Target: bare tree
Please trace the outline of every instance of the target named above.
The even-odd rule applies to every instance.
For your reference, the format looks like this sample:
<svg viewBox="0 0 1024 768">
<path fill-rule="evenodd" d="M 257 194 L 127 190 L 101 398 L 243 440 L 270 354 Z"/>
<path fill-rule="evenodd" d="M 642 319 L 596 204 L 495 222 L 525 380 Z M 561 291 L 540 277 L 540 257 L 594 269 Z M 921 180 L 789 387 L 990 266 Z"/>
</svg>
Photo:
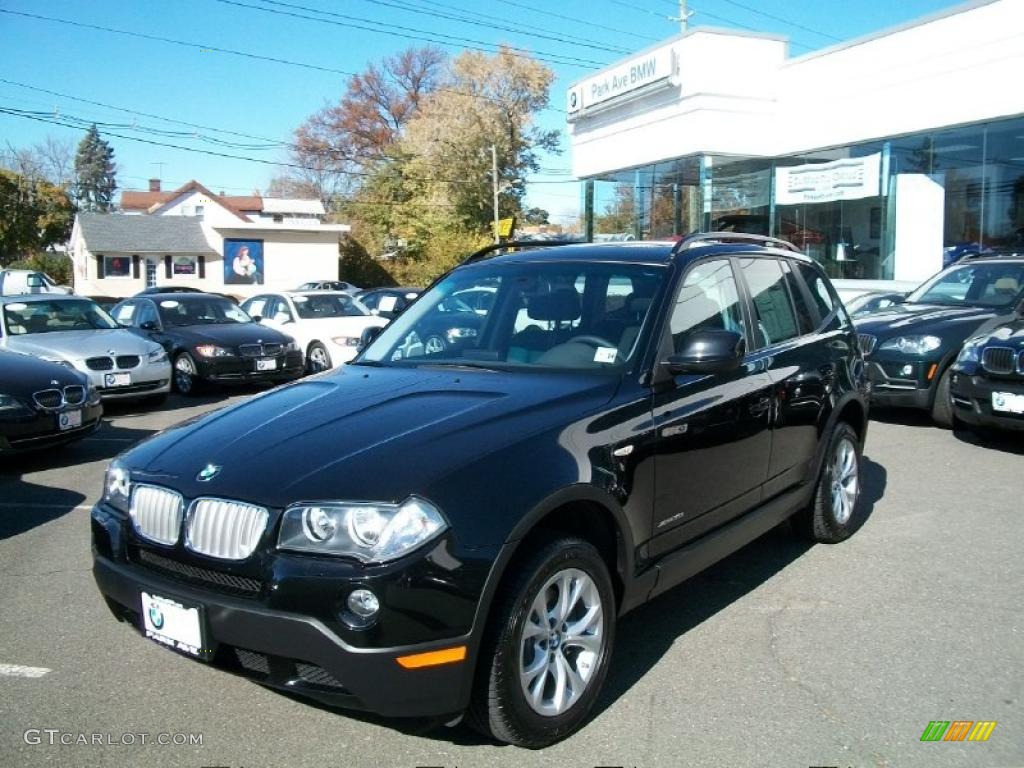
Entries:
<svg viewBox="0 0 1024 768">
<path fill-rule="evenodd" d="M 30 180 L 37 181 L 42 180 L 59 187 L 64 187 L 72 183 L 74 148 L 72 141 L 60 139 L 51 135 L 30 147 L 18 148 L 7 142 L 5 148 L 0 153 L 0 164 Z"/>
</svg>

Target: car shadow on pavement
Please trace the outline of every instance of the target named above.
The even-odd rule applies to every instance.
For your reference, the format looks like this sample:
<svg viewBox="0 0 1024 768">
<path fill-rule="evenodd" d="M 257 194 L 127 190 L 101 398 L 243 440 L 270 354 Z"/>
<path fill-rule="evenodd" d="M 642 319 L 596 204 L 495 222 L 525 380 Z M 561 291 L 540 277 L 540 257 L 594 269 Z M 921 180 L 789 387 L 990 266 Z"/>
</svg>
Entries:
<svg viewBox="0 0 1024 768">
<path fill-rule="evenodd" d="M 872 406 L 870 413 L 870 420 L 890 424 L 918 428 L 941 429 L 935 425 L 931 417 L 930 412 L 925 410 L 909 408 L 901 408 Z"/>
<path fill-rule="evenodd" d="M 986 430 L 980 433 L 959 429 L 954 431 L 954 437 L 960 441 L 987 450 L 997 451 L 1019 455 L 1024 455 L 1024 433 L 1005 430 Z"/>
</svg>

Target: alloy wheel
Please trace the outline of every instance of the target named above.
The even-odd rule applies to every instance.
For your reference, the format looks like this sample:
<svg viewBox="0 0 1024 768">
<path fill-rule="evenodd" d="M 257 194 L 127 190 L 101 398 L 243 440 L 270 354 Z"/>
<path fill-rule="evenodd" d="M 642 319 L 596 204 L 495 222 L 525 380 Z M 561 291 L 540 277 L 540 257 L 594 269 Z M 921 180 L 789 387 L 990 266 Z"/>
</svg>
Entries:
<svg viewBox="0 0 1024 768">
<path fill-rule="evenodd" d="M 575 704 L 588 686 L 598 666 L 605 643 L 604 613 L 599 590 L 591 577 L 580 569 L 565 569 L 551 576 L 533 599 L 520 636 L 520 684 L 528 704 L 538 714 L 549 717 L 563 714 Z"/>
<path fill-rule="evenodd" d="M 831 504 L 834 518 L 838 524 L 846 524 L 852 516 L 860 490 L 858 466 L 856 448 L 849 439 L 843 438 L 837 443 L 832 462 L 831 473 Z"/>
<path fill-rule="evenodd" d="M 193 362 L 187 356 L 183 355 L 176 359 L 174 369 L 174 374 L 175 384 L 179 392 L 186 394 L 190 392 L 193 386 L 193 381 L 196 371 Z"/>
</svg>

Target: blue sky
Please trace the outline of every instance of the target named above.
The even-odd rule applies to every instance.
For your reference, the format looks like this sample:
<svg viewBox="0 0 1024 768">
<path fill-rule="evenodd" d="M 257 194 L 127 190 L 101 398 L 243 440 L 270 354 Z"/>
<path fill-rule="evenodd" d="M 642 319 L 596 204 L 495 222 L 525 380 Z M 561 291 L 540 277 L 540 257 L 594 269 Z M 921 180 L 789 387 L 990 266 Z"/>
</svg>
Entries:
<svg viewBox="0 0 1024 768">
<path fill-rule="evenodd" d="M 456 55 L 463 45 L 509 43 L 562 62 L 549 64 L 556 74 L 551 103 L 562 108 L 567 85 L 592 71 L 678 32 L 676 0 L 360 0 L 286 0 L 229 0 L 185 0 L 163 3 L 65 0 L 0 0 L 0 19 L 0 78 L 52 92 L 48 93 L 0 81 L 0 109 L 28 110 L 45 120 L 77 118 L 122 126 L 105 129 L 115 150 L 121 189 L 145 188 L 148 177 L 161 176 L 166 190 L 194 178 L 216 191 L 243 194 L 265 189 L 276 170 L 272 163 L 286 157 L 279 145 L 305 117 L 344 93 L 347 72 L 360 72 L 366 64 L 423 41 L 353 27 L 374 27 L 359 18 L 385 24 L 391 31 L 412 36 L 446 35 L 453 40 L 443 48 Z M 793 56 L 901 23 L 957 4 L 944 0 L 691 0 L 691 26 L 731 27 L 787 35 Z M 546 173 L 531 184 L 528 202 L 560 215 L 576 214 L 579 204 L 579 184 L 564 180 L 571 161 L 563 131 L 563 154 L 542 159 Z M 53 135 L 79 141 L 82 131 L 0 113 L 0 142 L 21 148 Z M 262 159 L 264 163 L 211 156 L 109 136 L 139 136 L 139 127 L 150 140 Z M 37 15 L 197 44 L 192 47 L 15 15 Z M 280 12 L 313 15 L 294 6 L 331 12 L 333 24 L 290 17 Z M 539 116 L 543 127 L 564 128 L 564 113 L 550 109 Z M 139 113 L 235 132 L 246 137 L 190 127 Z M 251 145 L 242 149 L 210 143 L 209 137 Z M 202 49 L 202 45 L 249 53 L 249 57 Z M 291 60 L 329 71 L 293 66 L 268 59 Z M 120 111 L 77 101 L 66 96 L 120 107 Z M 472 18 L 474 25 L 442 16 Z M 266 13 L 251 6 L 271 7 L 279 13 Z"/>
</svg>

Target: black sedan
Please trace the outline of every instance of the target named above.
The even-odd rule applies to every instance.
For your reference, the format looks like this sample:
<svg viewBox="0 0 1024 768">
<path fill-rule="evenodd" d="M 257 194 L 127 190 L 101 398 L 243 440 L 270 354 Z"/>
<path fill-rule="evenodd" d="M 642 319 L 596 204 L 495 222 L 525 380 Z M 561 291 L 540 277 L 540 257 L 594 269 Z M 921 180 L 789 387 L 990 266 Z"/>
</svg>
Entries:
<svg viewBox="0 0 1024 768">
<path fill-rule="evenodd" d="M 976 431 L 984 432 L 989 429 L 1024 430 L 1024 316 L 1013 320 L 988 331 L 978 334 L 967 341 L 954 365 L 951 380 L 951 398 L 954 420 Z"/>
<path fill-rule="evenodd" d="M 935 424 L 949 428 L 954 423 L 950 394 L 952 365 L 967 338 L 1012 319 L 1024 300 L 1024 257 L 991 256 L 974 259 L 942 271 L 908 296 L 906 301 L 883 311 L 858 318 L 856 324 L 872 382 L 872 405 L 929 409 Z"/>
<path fill-rule="evenodd" d="M 159 343 L 166 349 L 173 365 L 173 382 L 177 391 L 186 395 L 193 394 L 199 384 L 206 382 L 224 383 L 254 381 L 282 382 L 300 377 L 304 371 L 303 353 L 290 337 L 257 323 L 235 304 L 224 297 L 211 294 L 172 293 L 140 296 L 121 302 L 112 312 L 118 323 L 136 333 Z"/>
<path fill-rule="evenodd" d="M 0 455 L 53 447 L 79 439 L 94 431 L 98 427 L 103 411 L 99 394 L 89 383 L 87 377 L 68 366 L 46 361 L 24 354 L 0 350 Z"/>
</svg>

